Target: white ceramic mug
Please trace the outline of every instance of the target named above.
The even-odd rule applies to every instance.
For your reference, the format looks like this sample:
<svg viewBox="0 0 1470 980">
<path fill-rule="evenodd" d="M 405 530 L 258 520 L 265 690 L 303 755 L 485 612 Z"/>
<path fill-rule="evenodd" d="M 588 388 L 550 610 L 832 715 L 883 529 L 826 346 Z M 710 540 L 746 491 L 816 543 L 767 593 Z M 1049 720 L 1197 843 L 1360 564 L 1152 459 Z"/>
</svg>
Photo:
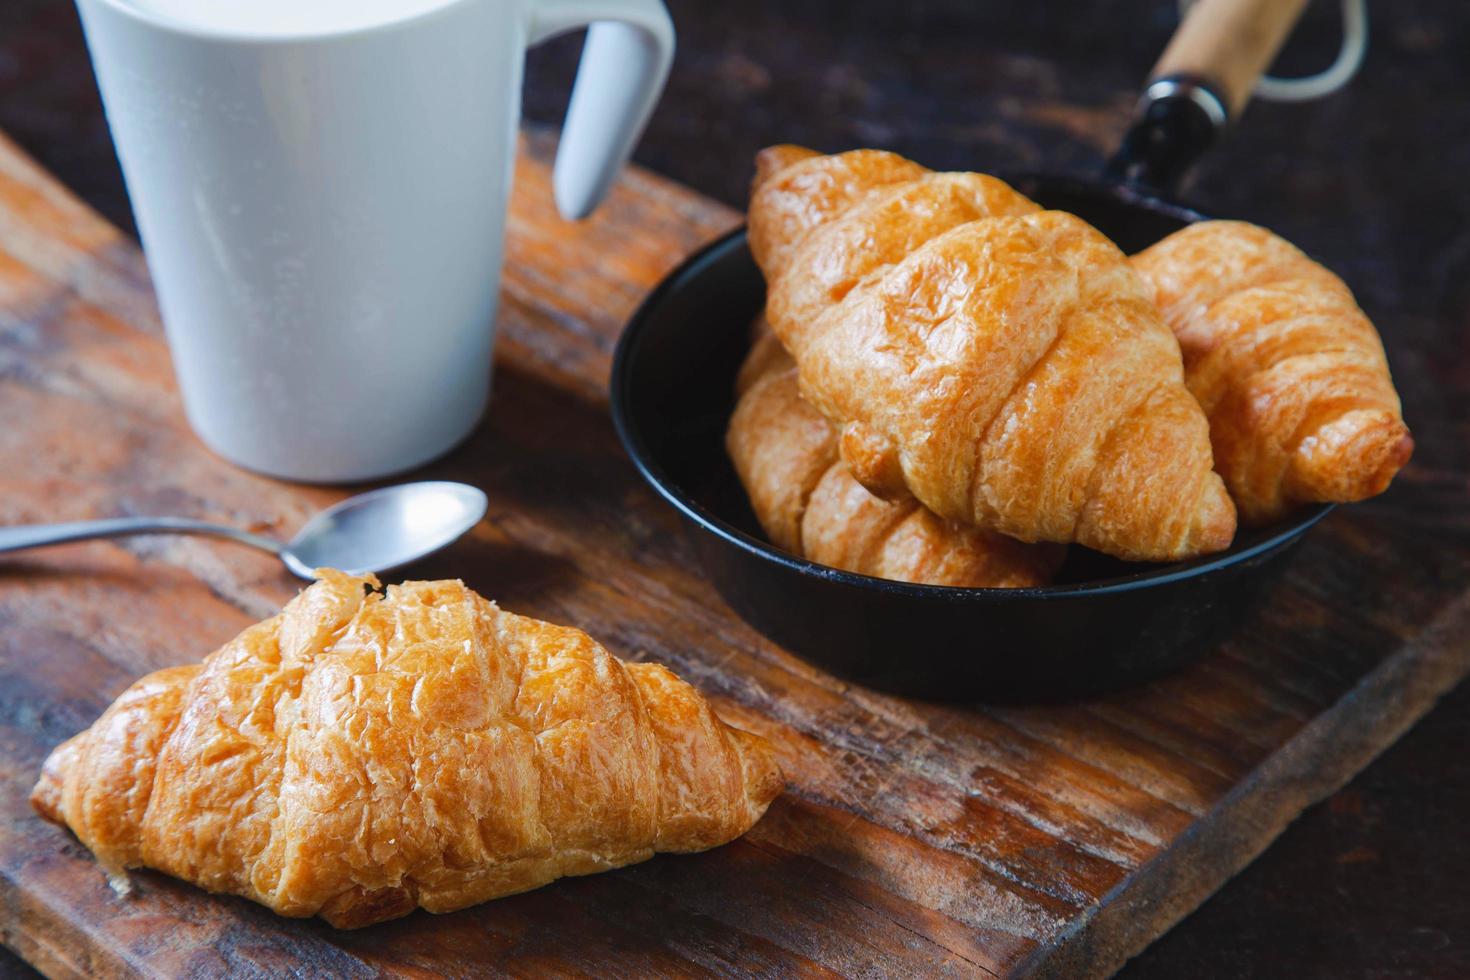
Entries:
<svg viewBox="0 0 1470 980">
<path fill-rule="evenodd" d="M 189 421 L 208 446 L 235 463 L 276 476 L 307 481 L 357 481 L 409 469 L 444 453 L 472 430 L 488 400 L 494 320 L 526 45 L 592 23 L 555 167 L 556 200 L 564 216 L 582 217 L 598 203 L 639 136 L 666 77 L 673 50 L 673 29 L 660 0 L 293 0 L 78 0 L 92 59 L 158 296 Z"/>
</svg>

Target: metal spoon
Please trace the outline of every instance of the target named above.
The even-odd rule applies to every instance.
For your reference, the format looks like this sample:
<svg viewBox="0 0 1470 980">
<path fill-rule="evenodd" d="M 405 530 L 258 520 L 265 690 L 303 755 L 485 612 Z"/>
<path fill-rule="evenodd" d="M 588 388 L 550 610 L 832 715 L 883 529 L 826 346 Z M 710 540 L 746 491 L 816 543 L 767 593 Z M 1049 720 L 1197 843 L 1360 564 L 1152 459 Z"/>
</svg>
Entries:
<svg viewBox="0 0 1470 980">
<path fill-rule="evenodd" d="M 354 575 L 391 570 L 437 551 L 458 539 L 484 517 L 488 500 L 480 489 L 454 482 L 421 482 L 387 487 L 351 497 L 311 517 L 288 543 L 235 528 L 185 518 L 138 517 L 39 525 L 0 527 L 0 553 L 78 540 L 155 533 L 211 535 L 230 539 L 276 554 L 294 575 L 311 580 L 317 567 L 331 567 Z"/>
</svg>

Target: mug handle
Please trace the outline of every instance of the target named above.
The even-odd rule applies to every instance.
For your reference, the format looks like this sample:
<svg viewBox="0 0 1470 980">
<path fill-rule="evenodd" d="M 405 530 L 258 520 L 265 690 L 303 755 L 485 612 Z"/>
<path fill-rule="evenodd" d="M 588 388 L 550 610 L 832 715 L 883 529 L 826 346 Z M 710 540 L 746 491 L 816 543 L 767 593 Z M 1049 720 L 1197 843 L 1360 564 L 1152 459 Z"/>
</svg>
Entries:
<svg viewBox="0 0 1470 980">
<path fill-rule="evenodd" d="M 555 160 L 553 183 L 558 210 L 567 219 L 583 218 L 600 203 L 643 130 L 663 88 L 672 59 L 675 37 L 672 22 L 661 0 L 534 0 L 529 36 L 532 45 L 569 30 L 590 26 Z"/>
</svg>

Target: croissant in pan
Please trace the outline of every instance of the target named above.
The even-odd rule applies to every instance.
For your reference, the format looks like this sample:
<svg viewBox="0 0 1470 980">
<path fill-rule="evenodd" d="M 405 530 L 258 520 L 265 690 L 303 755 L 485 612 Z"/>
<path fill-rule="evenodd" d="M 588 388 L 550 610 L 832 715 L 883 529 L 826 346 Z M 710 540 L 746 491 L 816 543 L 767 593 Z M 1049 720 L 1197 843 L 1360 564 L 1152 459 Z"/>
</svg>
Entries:
<svg viewBox="0 0 1470 980">
<path fill-rule="evenodd" d="M 726 446 L 759 521 L 774 544 L 818 563 L 873 576 L 909 582 L 977 588 L 1024 587 L 1046 584 L 1065 553 L 1060 546 L 1026 544 L 1002 535 L 944 521 L 911 498 L 890 503 L 873 496 L 854 480 L 838 455 L 836 433 L 828 421 L 803 401 L 798 390 L 795 366 L 772 333 L 761 330 L 737 380 L 738 401 L 727 431 Z"/>
<path fill-rule="evenodd" d="M 1224 549 L 1234 537 L 1235 512 L 1221 479 L 1214 473 L 1206 418 L 1185 387 L 1178 343 L 1163 322 L 1145 286 L 1113 243 L 1077 217 L 1037 207 L 1000 181 L 980 174 L 935 174 L 891 154 L 868 150 L 822 157 L 796 148 L 776 148 L 759 165 L 750 212 L 751 247 L 767 278 L 770 324 L 797 364 L 803 397 L 840 428 L 839 448 L 855 479 L 876 495 L 893 500 L 911 494 L 941 517 L 1030 541 L 1077 542 L 1128 560 L 1173 560 Z"/>
<path fill-rule="evenodd" d="M 327 571 L 275 617 L 251 627 L 197 665 L 160 670 L 135 683 L 86 731 L 59 746 L 47 761 L 31 802 L 44 817 L 69 826 L 118 883 L 127 868 L 150 866 L 213 891 L 244 895 L 288 917 L 319 915 L 338 928 L 360 927 L 423 908 L 442 913 L 542 885 L 564 875 L 587 874 L 644 860 L 657 851 L 698 851 L 727 842 L 751 827 L 781 788 L 780 774 L 763 739 L 723 725 L 700 694 L 660 665 L 620 662 L 582 632 L 506 613 L 456 581 L 411 582 L 376 593 L 377 580 Z"/>
<path fill-rule="evenodd" d="M 1279 518 L 1300 502 L 1353 502 L 1381 493 L 1412 454 L 1413 441 L 1404 423 L 1379 336 L 1341 279 L 1268 230 L 1242 222 L 1212 221 L 1187 226 L 1134 257 L 1134 266 L 1155 288 L 1157 302 L 1182 346 L 1187 384 L 1209 417 L 1216 467 L 1225 480 L 1244 521 L 1259 525 Z"/>
</svg>

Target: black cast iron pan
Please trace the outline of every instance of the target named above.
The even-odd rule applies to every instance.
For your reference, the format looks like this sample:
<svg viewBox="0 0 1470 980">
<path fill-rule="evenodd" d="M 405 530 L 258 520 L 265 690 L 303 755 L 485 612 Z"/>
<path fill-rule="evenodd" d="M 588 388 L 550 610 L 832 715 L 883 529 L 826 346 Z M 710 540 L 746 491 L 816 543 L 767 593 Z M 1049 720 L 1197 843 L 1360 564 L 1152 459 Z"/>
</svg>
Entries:
<svg viewBox="0 0 1470 980">
<path fill-rule="evenodd" d="M 702 567 L 725 599 L 747 621 L 780 645 L 849 679 L 892 692 L 937 699 L 1056 699 L 1133 684 L 1182 666 L 1214 648 L 1244 616 L 1306 531 L 1332 509 L 1317 506 L 1276 527 L 1241 532 L 1230 551 L 1168 566 L 1125 563 L 1074 546 L 1054 586 L 1028 589 L 966 589 L 908 584 L 839 571 L 790 555 L 765 541 L 722 446 L 737 370 L 750 345 L 749 325 L 764 303 L 764 283 L 746 247 L 744 230 L 736 230 L 687 260 L 650 295 L 627 326 L 616 351 L 611 386 L 612 412 L 619 435 L 642 476 L 687 519 Z M 1191 12 L 1161 59 L 1133 127 L 1101 180 L 1039 176 L 1014 177 L 1013 185 L 1046 207 L 1070 210 L 1095 225 L 1131 254 L 1204 215 L 1170 200 L 1168 191 L 1239 110 L 1306 0 L 1205 0 Z"/>
</svg>

